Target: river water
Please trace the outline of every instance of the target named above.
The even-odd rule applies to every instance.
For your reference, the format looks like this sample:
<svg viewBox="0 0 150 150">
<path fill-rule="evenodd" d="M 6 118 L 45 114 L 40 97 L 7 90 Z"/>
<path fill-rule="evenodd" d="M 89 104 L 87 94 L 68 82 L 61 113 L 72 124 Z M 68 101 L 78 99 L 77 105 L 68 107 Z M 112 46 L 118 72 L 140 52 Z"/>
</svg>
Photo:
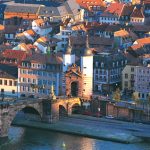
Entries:
<svg viewBox="0 0 150 150">
<path fill-rule="evenodd" d="M 43 130 L 35 129 L 31 128 L 15 127 L 11 127 L 9 133 L 9 140 L 7 144 L 3 145 L 0 146 L 0 150 L 150 150 L 150 143 L 145 143 L 127 144 L 118 143 L 107 141 L 97 140 L 95 139 L 78 136 L 65 134 Z"/>
</svg>

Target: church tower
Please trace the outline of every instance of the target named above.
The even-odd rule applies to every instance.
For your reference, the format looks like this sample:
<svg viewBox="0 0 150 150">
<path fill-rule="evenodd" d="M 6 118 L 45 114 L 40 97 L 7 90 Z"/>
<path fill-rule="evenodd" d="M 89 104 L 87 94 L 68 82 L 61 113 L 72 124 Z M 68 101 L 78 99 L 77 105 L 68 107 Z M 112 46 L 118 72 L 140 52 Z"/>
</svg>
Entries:
<svg viewBox="0 0 150 150">
<path fill-rule="evenodd" d="M 69 41 L 68 46 L 66 52 L 63 56 L 63 72 L 67 71 L 68 67 L 69 66 L 75 63 L 75 54 L 73 54 L 71 43 L 70 39 L 69 37 Z"/>
<path fill-rule="evenodd" d="M 63 95 L 66 94 L 66 83 L 65 74 L 68 69 L 68 67 L 72 65 L 73 64 L 75 64 L 75 55 L 72 50 L 71 41 L 69 36 L 69 39 L 68 46 L 64 55 L 63 56 L 63 66 L 62 81 L 62 93 Z"/>
<path fill-rule="evenodd" d="M 91 49 L 90 51 L 89 42 L 89 38 L 87 34 L 86 41 L 86 47 L 84 51 L 84 55 L 81 58 L 81 71 L 83 75 L 83 87 L 82 96 L 88 99 L 90 99 L 90 98 L 93 93 L 93 55 Z"/>
</svg>

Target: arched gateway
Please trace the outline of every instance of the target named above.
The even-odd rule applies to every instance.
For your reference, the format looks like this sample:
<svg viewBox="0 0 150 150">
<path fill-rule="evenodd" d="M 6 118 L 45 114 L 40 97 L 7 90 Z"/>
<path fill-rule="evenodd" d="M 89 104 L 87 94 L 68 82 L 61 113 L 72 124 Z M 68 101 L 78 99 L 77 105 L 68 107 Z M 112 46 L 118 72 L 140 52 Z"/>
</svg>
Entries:
<svg viewBox="0 0 150 150">
<path fill-rule="evenodd" d="M 82 95 L 82 74 L 80 70 L 80 67 L 75 64 L 72 64 L 72 65 L 68 67 L 68 70 L 65 75 L 66 81 L 66 95 L 68 96 L 77 97 L 81 97 Z"/>
</svg>

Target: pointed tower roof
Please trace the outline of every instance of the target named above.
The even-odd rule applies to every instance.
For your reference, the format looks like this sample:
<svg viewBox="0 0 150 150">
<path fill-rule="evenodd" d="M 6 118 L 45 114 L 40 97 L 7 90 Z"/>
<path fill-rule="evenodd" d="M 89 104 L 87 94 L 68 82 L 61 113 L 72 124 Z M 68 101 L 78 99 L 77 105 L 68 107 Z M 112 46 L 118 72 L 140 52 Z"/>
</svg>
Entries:
<svg viewBox="0 0 150 150">
<path fill-rule="evenodd" d="M 64 54 L 71 54 L 72 52 L 71 39 L 69 36 L 68 46 L 66 50 L 66 53 Z"/>
<path fill-rule="evenodd" d="M 84 56 L 91 56 L 92 54 L 92 52 L 89 46 L 89 37 L 87 33 L 86 38 L 86 47 L 84 51 Z"/>
</svg>

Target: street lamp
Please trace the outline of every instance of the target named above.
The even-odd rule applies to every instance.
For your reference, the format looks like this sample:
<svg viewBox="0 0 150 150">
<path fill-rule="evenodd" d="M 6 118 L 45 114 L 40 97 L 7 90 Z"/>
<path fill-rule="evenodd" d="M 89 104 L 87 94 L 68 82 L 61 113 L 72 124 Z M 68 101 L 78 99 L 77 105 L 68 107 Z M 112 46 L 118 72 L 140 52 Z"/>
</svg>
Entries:
<svg viewBox="0 0 150 150">
<path fill-rule="evenodd" d="M 98 108 L 98 117 L 100 117 L 100 110 L 101 110 L 99 106 Z"/>
</svg>

